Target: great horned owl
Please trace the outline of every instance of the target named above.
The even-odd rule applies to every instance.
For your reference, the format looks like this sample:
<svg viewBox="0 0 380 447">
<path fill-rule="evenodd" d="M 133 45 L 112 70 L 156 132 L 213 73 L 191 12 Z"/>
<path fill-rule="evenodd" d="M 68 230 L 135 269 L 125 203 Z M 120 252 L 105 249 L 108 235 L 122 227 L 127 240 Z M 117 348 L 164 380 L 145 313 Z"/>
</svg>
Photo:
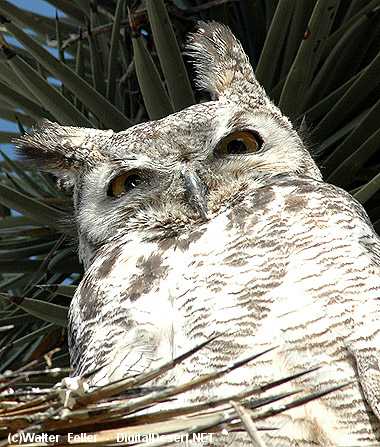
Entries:
<svg viewBox="0 0 380 447">
<path fill-rule="evenodd" d="M 189 396 L 189 401 L 221 395 L 320 365 L 321 369 L 300 379 L 296 385 L 311 391 L 321 390 L 332 385 L 353 381 L 346 389 L 283 415 L 275 420 L 276 429 L 265 435 L 268 445 L 285 446 L 362 446 L 380 441 L 379 407 L 380 243 L 363 208 L 347 192 L 323 182 L 320 172 L 291 123 L 269 99 L 257 81 L 243 49 L 225 26 L 204 23 L 190 39 L 189 48 L 195 59 L 198 85 L 212 94 L 212 101 L 192 106 L 158 121 L 142 123 L 121 132 L 65 127 L 47 122 L 38 130 L 22 137 L 19 143 L 25 155 L 72 184 L 80 253 L 86 272 L 71 304 L 69 329 L 71 361 L 77 375 L 102 365 L 93 382 L 99 384 L 156 366 L 217 334 L 222 334 L 175 372 L 182 380 L 215 370 L 242 356 L 277 345 L 277 349 L 259 361 L 229 374 L 217 383 Z M 234 445 L 247 445 L 243 438 L 236 438 Z"/>
</svg>

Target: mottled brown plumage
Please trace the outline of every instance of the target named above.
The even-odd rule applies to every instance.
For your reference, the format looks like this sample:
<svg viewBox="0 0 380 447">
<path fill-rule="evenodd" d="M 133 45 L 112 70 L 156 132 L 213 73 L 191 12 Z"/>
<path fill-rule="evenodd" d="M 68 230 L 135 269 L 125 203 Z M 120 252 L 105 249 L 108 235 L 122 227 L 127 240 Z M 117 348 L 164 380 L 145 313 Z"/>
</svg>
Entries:
<svg viewBox="0 0 380 447">
<path fill-rule="evenodd" d="M 46 168 L 65 176 L 74 186 L 75 216 L 79 238 L 79 252 L 87 270 L 72 303 L 70 314 L 70 346 L 72 363 L 77 375 L 102 365 L 93 382 L 99 384 L 156 366 L 216 334 L 221 336 L 169 375 L 165 383 L 176 383 L 222 367 L 239 357 L 278 345 L 275 351 L 186 396 L 189 403 L 213 396 L 221 396 L 318 365 L 319 370 L 298 379 L 292 387 L 310 392 L 349 382 L 345 389 L 274 418 L 270 422 L 278 429 L 262 432 L 263 439 L 271 446 L 365 446 L 380 443 L 379 403 L 380 243 L 363 208 L 347 193 L 322 181 L 320 172 L 292 125 L 270 101 L 256 79 L 241 46 L 223 25 L 203 23 L 190 40 L 189 50 L 194 56 L 199 86 L 212 92 L 212 101 L 194 106 L 155 122 L 144 123 L 119 133 L 59 127 L 48 123 L 39 131 L 23 137 L 20 143 L 25 153 L 32 158 L 45 159 Z M 249 445 L 248 437 L 233 434 L 214 445 Z M 112 184 L 125 173 L 129 173 L 122 194 L 112 197 Z M 257 141 L 257 148 L 250 152 L 245 139 Z M 235 132 L 244 132 L 244 137 L 231 137 Z"/>
</svg>

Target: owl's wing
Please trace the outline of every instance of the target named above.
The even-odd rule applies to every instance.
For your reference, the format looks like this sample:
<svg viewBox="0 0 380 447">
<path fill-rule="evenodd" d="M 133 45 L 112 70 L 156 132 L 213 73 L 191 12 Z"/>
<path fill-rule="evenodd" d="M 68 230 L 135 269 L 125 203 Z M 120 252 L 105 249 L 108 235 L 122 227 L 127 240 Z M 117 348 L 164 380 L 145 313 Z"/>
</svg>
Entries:
<svg viewBox="0 0 380 447">
<path fill-rule="evenodd" d="M 342 198 L 342 204 L 345 214 L 351 214 L 356 221 L 352 220 L 352 229 L 340 236 L 352 241 L 352 255 L 356 260 L 356 277 L 352 275 L 356 296 L 355 305 L 351 314 L 352 333 L 346 340 L 346 348 L 355 360 L 358 378 L 366 400 L 380 421 L 380 240 L 362 206 L 354 199 L 345 192 L 328 184 L 331 190 L 337 191 Z"/>
<path fill-rule="evenodd" d="M 324 327 L 327 338 L 336 338 L 337 342 L 329 355 L 332 368 L 339 357 L 352 355 L 352 364 L 366 400 L 379 420 L 380 418 L 380 240 L 362 206 L 346 192 L 334 186 L 322 182 L 285 176 L 277 178 L 270 201 L 264 211 L 279 219 L 283 218 L 288 236 L 285 242 L 291 247 L 287 257 L 289 264 L 281 286 L 273 290 L 278 308 L 278 296 L 288 296 L 291 292 L 299 294 L 313 303 L 317 301 L 316 308 L 320 311 L 319 320 L 328 322 L 326 326 L 318 327 L 321 332 Z M 300 320 L 295 323 L 290 316 L 286 323 L 291 347 L 296 340 L 304 347 L 304 328 L 301 323 L 308 319 L 300 303 Z M 317 331 L 309 333 L 310 343 L 318 351 L 321 340 L 326 342 L 334 340 L 322 339 Z M 262 204 L 265 188 L 256 192 L 254 204 Z M 337 355 L 336 349 L 342 340 L 345 349 Z M 296 285 L 300 285 L 299 289 L 291 289 Z"/>
<path fill-rule="evenodd" d="M 353 316 L 353 331 L 352 335 L 347 343 L 347 348 L 354 358 L 356 362 L 357 373 L 365 398 L 376 416 L 380 421 L 380 292 L 376 298 L 371 293 L 369 298 L 365 300 L 360 300 L 360 304 L 356 306 Z M 361 244 L 365 253 L 372 259 L 372 267 L 375 274 L 380 275 L 380 244 L 379 239 L 376 234 L 368 235 L 362 239 Z M 363 290 L 364 295 L 365 297 L 365 290 Z"/>
</svg>

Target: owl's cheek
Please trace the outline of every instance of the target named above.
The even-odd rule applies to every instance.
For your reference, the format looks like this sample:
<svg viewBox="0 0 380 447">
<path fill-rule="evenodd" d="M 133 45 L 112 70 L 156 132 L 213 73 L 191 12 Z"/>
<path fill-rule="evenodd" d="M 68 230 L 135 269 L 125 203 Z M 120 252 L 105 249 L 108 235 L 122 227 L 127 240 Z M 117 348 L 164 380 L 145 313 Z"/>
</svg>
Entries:
<svg viewBox="0 0 380 447">
<path fill-rule="evenodd" d="M 252 186 L 252 181 L 251 183 L 246 179 L 231 179 L 220 184 L 215 188 L 210 191 L 208 197 L 208 206 L 210 214 L 216 214 L 224 210 L 229 207 L 242 201 L 246 198 L 249 190 Z"/>
</svg>

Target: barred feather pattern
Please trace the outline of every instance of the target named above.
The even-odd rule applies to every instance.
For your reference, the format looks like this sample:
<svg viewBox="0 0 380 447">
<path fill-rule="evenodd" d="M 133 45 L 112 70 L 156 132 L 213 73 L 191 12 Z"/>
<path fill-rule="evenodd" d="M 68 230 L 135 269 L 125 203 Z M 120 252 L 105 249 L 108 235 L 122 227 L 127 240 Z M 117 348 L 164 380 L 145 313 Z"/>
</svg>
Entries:
<svg viewBox="0 0 380 447">
<path fill-rule="evenodd" d="M 121 238 L 117 247 L 104 248 L 88 272 L 76 295 L 71 312 L 75 338 L 82 341 L 76 345 L 73 359 L 78 375 L 104 362 L 108 365 L 93 379 L 98 383 L 119 378 L 131 368 L 133 373 L 152 367 L 217 334 L 222 334 L 203 352 L 199 352 L 167 381 L 172 383 L 202 374 L 224 366 L 238 357 L 278 345 L 274 352 L 251 366 L 247 366 L 188 396 L 190 402 L 221 396 L 318 365 L 321 369 L 298 380 L 293 387 L 311 391 L 322 390 L 330 386 L 353 381 L 346 389 L 273 419 L 273 425 L 279 429 L 265 434 L 270 446 L 336 446 L 366 445 L 380 440 L 380 424 L 366 405 L 360 383 L 365 374 L 361 370 L 371 367 L 378 372 L 380 304 L 379 242 L 362 207 L 346 193 L 336 187 L 305 177 L 281 175 L 274 177 L 239 204 L 225 210 L 208 223 L 177 239 L 145 243 L 131 235 Z M 233 445 L 250 445 L 242 436 L 236 436 Z"/>
</svg>

